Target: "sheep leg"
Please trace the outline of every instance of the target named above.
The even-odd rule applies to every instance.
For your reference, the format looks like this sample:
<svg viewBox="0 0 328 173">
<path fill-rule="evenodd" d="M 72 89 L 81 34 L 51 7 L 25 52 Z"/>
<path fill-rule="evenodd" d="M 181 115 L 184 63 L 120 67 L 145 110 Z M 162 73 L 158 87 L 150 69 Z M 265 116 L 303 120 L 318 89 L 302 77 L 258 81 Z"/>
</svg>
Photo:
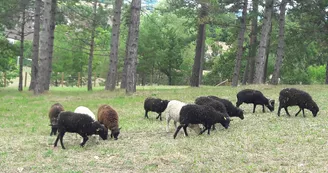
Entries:
<svg viewBox="0 0 328 173">
<path fill-rule="evenodd" d="M 210 131 L 211 127 L 210 129 L 211 126 L 209 124 L 208 131 L 208 135 L 210 135 Z M 214 125 L 213 124 L 213 126 L 214 126 Z"/>
<path fill-rule="evenodd" d="M 183 126 L 183 131 L 184 129 L 185 136 L 188 136 L 187 129 L 188 124 L 187 124 Z"/>
<path fill-rule="evenodd" d="M 295 117 L 298 116 L 299 112 L 300 114 L 301 108 L 299 108 L 299 110 L 295 115 Z"/>
<path fill-rule="evenodd" d="M 205 127 L 199 134 L 199 135 L 203 134 L 207 129 L 208 131 L 208 126 L 206 125 L 203 126 Z M 210 128 L 210 127 L 209 126 L 209 128 Z"/>
<path fill-rule="evenodd" d="M 290 116 L 289 112 L 288 111 L 287 107 L 284 108 L 286 113 L 287 113 L 288 116 Z"/>
<path fill-rule="evenodd" d="M 306 117 L 304 113 L 304 108 L 302 108 L 303 117 Z"/>
<path fill-rule="evenodd" d="M 265 113 L 265 108 L 263 104 L 262 107 L 262 112 Z"/>
<path fill-rule="evenodd" d="M 212 130 L 216 130 L 215 125 L 214 123 L 212 126 Z"/>
<path fill-rule="evenodd" d="M 171 119 L 171 118 L 167 116 L 166 118 L 167 124 L 166 128 L 166 132 L 169 132 L 169 123 Z M 176 126 L 176 123 L 175 124 Z"/>
<path fill-rule="evenodd" d="M 279 105 L 278 112 L 278 116 L 280 116 L 280 112 L 282 107 Z"/>
<path fill-rule="evenodd" d="M 63 150 L 64 149 L 65 149 L 63 142 L 63 139 L 65 132 L 61 134 L 60 137 L 60 142 Z"/>
<path fill-rule="evenodd" d="M 243 102 L 239 102 L 239 99 L 236 103 L 236 107 L 239 107 L 242 103 Z"/>
<path fill-rule="evenodd" d="M 81 144 L 80 145 L 82 148 L 84 146 L 88 139 L 87 135 L 82 135 L 84 136 L 80 135 L 83 137 L 83 140 Z"/>
<path fill-rule="evenodd" d="M 145 118 L 149 118 L 148 115 L 148 111 L 146 109 L 145 114 Z"/>
<path fill-rule="evenodd" d="M 253 106 L 253 113 L 255 113 L 256 105 L 255 103 Z"/>
<path fill-rule="evenodd" d="M 174 140 L 175 139 L 178 133 L 183 126 L 181 123 L 177 128 L 175 132 L 173 138 L 174 136 Z"/>
<path fill-rule="evenodd" d="M 157 117 L 156 118 L 156 119 L 160 118 L 160 121 L 162 121 L 161 113 L 159 113 Z"/>
<path fill-rule="evenodd" d="M 54 143 L 54 147 L 57 147 L 57 144 L 60 137 L 60 135 L 59 133 Z"/>
</svg>

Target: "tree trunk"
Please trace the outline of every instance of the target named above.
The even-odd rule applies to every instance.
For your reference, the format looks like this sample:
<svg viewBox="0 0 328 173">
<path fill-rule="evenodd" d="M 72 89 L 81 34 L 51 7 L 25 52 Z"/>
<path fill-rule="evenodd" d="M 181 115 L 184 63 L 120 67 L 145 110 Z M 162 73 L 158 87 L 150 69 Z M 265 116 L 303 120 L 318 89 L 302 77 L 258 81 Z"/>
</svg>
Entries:
<svg viewBox="0 0 328 173">
<path fill-rule="evenodd" d="M 26 21 L 25 17 L 26 13 L 25 9 L 25 5 L 23 3 L 22 8 L 22 16 L 21 21 L 22 21 L 21 25 L 20 40 L 20 51 L 19 68 L 19 82 L 18 91 L 23 91 L 23 67 L 24 51 L 24 39 L 25 31 L 24 33 L 25 25 L 25 21 Z"/>
<path fill-rule="evenodd" d="M 271 21 L 269 34 L 268 35 L 268 39 L 266 49 L 265 63 L 264 67 L 263 78 L 262 83 L 265 83 L 266 82 L 267 72 L 268 62 L 270 50 L 271 37 L 272 27 L 272 21 Z"/>
<path fill-rule="evenodd" d="M 127 53 L 128 53 L 127 58 L 126 81 L 126 94 L 131 94 L 135 92 L 136 92 L 136 88 L 137 76 L 136 72 L 137 62 L 138 41 L 139 32 L 140 16 L 141 4 L 141 0 L 132 0 L 131 7 L 131 20 L 130 18 L 131 23 L 129 27 L 129 34 L 128 38 L 129 38 L 128 42 Z"/>
<path fill-rule="evenodd" d="M 120 21 L 121 13 L 121 8 L 123 1 L 124 0 L 115 0 L 115 4 L 114 13 L 112 30 L 111 45 L 110 44 L 111 49 L 109 67 L 109 71 L 107 76 L 105 90 L 109 90 L 113 91 L 115 89 L 116 83 L 117 69 L 118 53 L 119 41 L 120 27 L 121 19 Z"/>
<path fill-rule="evenodd" d="M 48 59 L 50 48 L 49 49 L 50 37 L 50 28 L 51 22 L 50 24 L 51 12 L 51 8 L 52 0 L 44 0 L 44 6 L 43 21 L 42 30 L 40 36 L 40 43 L 39 62 L 39 68 L 36 86 L 34 89 L 34 94 L 36 95 L 44 93 L 45 88 L 44 88 L 48 72 L 49 72 L 49 63 Z"/>
<path fill-rule="evenodd" d="M 328 84 L 328 62 L 327 60 L 326 67 L 326 77 L 325 84 Z"/>
<path fill-rule="evenodd" d="M 50 85 L 51 81 L 52 68 L 53 50 L 54 40 L 55 24 L 55 20 L 57 4 L 57 0 L 52 0 L 51 3 L 51 8 L 50 25 L 50 36 L 49 49 L 48 66 L 49 64 L 48 72 L 46 78 L 45 87 L 44 85 L 45 90 L 49 90 Z"/>
<path fill-rule="evenodd" d="M 241 27 L 238 38 L 238 48 L 237 52 L 236 61 L 234 69 L 233 77 L 232 82 L 232 86 L 236 86 L 238 85 L 240 69 L 242 56 L 243 56 L 243 51 L 244 35 L 246 28 L 246 20 L 248 0 L 244 0 L 243 7 L 243 9 L 241 19 Z"/>
<path fill-rule="evenodd" d="M 202 83 L 203 74 L 205 59 L 205 50 L 206 42 L 205 44 L 206 34 L 203 34 L 202 42 L 202 46 L 201 50 L 202 48 L 201 53 L 202 51 L 201 56 L 201 61 L 199 75 L 199 85 L 203 84 Z M 206 25 L 203 27 L 205 27 L 204 30 L 206 30 Z"/>
<path fill-rule="evenodd" d="M 88 81 L 87 88 L 88 86 L 88 91 L 92 91 L 92 66 L 93 60 L 94 46 L 95 32 L 96 26 L 97 4 L 97 0 L 94 0 L 93 11 L 93 16 L 92 25 L 90 45 L 89 61 L 88 64 Z"/>
<path fill-rule="evenodd" d="M 129 42 L 128 42 L 130 38 L 130 32 L 128 32 L 128 35 L 126 41 L 126 48 L 125 52 L 124 65 L 122 73 L 121 85 L 120 86 L 121 89 L 125 89 L 126 88 L 127 78 L 127 62 L 128 52 Z M 131 24 L 130 22 L 129 26 L 129 28 Z"/>
<path fill-rule="evenodd" d="M 266 53 L 266 48 L 269 37 L 269 33 L 270 29 L 272 12 L 273 10 L 273 6 L 274 0 L 266 0 L 266 5 L 262 28 L 261 33 L 261 37 L 260 44 L 258 50 L 258 54 L 256 58 L 255 65 L 256 66 L 254 79 L 254 83 L 257 84 L 262 84 L 263 82 L 263 76 L 265 63 Z"/>
<path fill-rule="evenodd" d="M 41 4 L 41 0 L 36 0 L 35 3 L 35 8 L 34 23 L 33 48 L 32 62 L 31 75 L 31 79 L 30 83 L 29 90 L 34 90 L 36 84 L 38 68 L 38 63 L 39 49 L 39 45 L 40 27 L 40 18 Z"/>
<path fill-rule="evenodd" d="M 206 5 L 205 4 L 201 4 L 201 8 L 199 12 L 199 20 L 200 22 L 198 26 L 198 30 L 196 44 L 194 62 L 192 71 L 192 75 L 190 81 L 190 86 L 193 87 L 199 87 L 200 83 L 200 75 L 201 67 L 202 55 L 202 51 L 204 51 L 203 46 L 204 43 L 205 45 L 205 33 L 206 35 L 205 25 L 206 25 L 204 20 L 205 18 L 208 14 L 207 10 L 208 10 Z"/>
<path fill-rule="evenodd" d="M 285 25 L 285 14 L 286 10 L 287 0 L 282 0 L 280 7 L 279 26 L 279 36 L 278 41 L 277 56 L 274 69 L 273 75 L 271 80 L 271 84 L 276 85 L 278 84 L 280 75 L 280 70 L 281 68 L 284 55 L 284 49 L 285 43 L 284 39 Z M 326 84 L 328 78 L 326 76 Z"/>
<path fill-rule="evenodd" d="M 250 44 L 249 57 L 249 68 L 247 76 L 247 82 L 250 84 L 252 84 L 254 79 L 255 69 L 255 63 L 256 53 L 257 43 L 258 21 L 258 0 L 253 0 L 253 8 L 252 12 L 254 16 L 252 19 L 251 30 Z"/>
</svg>

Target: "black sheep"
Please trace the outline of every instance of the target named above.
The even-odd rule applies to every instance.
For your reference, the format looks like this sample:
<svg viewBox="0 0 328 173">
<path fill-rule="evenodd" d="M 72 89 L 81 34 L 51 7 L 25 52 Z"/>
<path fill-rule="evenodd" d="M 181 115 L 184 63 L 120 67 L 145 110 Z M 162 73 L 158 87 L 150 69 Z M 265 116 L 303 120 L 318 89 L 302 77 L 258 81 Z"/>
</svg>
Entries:
<svg viewBox="0 0 328 173">
<path fill-rule="evenodd" d="M 196 98 L 195 103 L 195 104 L 200 105 L 205 105 L 213 107 L 215 110 L 220 112 L 224 114 L 225 117 L 229 117 L 229 116 L 226 109 L 225 105 L 221 102 L 217 100 L 215 100 L 209 97 L 205 96 L 203 96 Z M 215 129 L 215 125 L 213 125 L 213 130 Z"/>
<path fill-rule="evenodd" d="M 93 120 L 89 115 L 71 112 L 69 111 L 64 111 L 66 112 L 61 112 L 58 117 L 58 131 L 59 133 L 56 140 L 55 139 L 54 147 L 56 147 L 59 139 L 62 147 L 64 150 L 65 148 L 63 144 L 63 138 L 66 132 L 77 133 L 83 137 L 83 141 L 80 145 L 83 147 L 87 141 L 88 140 L 88 136 L 95 134 L 99 135 L 103 140 L 106 140 L 108 135 L 108 129 L 97 121 Z"/>
<path fill-rule="evenodd" d="M 296 116 L 300 113 L 301 109 L 304 117 L 305 117 L 304 110 L 305 109 L 307 109 L 311 111 L 314 117 L 316 117 L 318 112 L 319 112 L 319 108 L 312 98 L 307 92 L 303 91 L 293 88 L 287 88 L 280 91 L 279 100 L 278 116 L 280 116 L 281 107 L 282 108 L 284 108 L 287 114 L 287 115 L 291 116 L 290 115 L 287 108 L 289 107 L 287 106 L 299 106 L 300 109 L 299 110 L 295 115 Z"/>
<path fill-rule="evenodd" d="M 257 105 L 262 105 L 262 111 L 265 112 L 264 105 L 268 108 L 271 112 L 274 111 L 274 105 L 275 101 L 274 100 L 270 100 L 263 95 L 260 91 L 256 90 L 248 89 L 247 89 L 240 91 L 237 95 L 237 99 L 236 106 L 238 107 L 243 103 L 248 103 L 246 104 L 253 103 L 253 113 L 255 113 L 255 109 Z"/>
<path fill-rule="evenodd" d="M 213 125 L 216 123 L 220 123 L 227 129 L 229 126 L 230 122 L 230 118 L 225 116 L 224 114 L 220 112 L 215 110 L 213 107 L 205 105 L 189 104 L 187 104 L 181 108 L 179 121 L 180 119 L 180 124 L 177 128 L 174 134 L 174 140 L 182 127 L 184 130 L 185 135 L 188 136 L 186 128 L 187 128 L 189 124 L 202 124 L 205 128 L 199 133 L 201 134 L 207 130 L 209 135 L 212 124 Z"/>
<path fill-rule="evenodd" d="M 148 112 L 150 111 L 158 113 L 158 117 L 157 115 L 156 119 L 160 118 L 161 122 L 162 120 L 161 113 L 164 112 L 169 102 L 168 100 L 164 100 L 157 98 L 153 98 L 149 97 L 145 99 L 144 103 L 145 117 L 148 118 Z"/>
<path fill-rule="evenodd" d="M 57 122 L 58 116 L 61 111 L 64 111 L 64 107 L 59 103 L 56 103 L 52 105 L 50 109 L 48 114 L 50 121 L 51 131 L 50 136 L 55 135 L 56 135 L 57 129 L 57 124 L 58 124 Z"/>
<path fill-rule="evenodd" d="M 232 102 L 226 99 L 215 97 L 217 96 L 208 96 L 209 98 L 220 101 L 222 103 L 223 103 L 226 108 L 227 112 L 230 117 L 238 117 L 243 120 L 244 119 L 243 110 L 233 105 Z"/>
</svg>

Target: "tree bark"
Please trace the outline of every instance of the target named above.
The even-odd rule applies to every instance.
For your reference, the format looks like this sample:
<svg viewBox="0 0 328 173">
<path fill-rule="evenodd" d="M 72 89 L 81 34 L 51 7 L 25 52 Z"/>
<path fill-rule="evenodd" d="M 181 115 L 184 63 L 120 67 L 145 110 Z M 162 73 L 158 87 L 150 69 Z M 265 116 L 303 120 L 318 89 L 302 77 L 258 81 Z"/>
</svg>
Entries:
<svg viewBox="0 0 328 173">
<path fill-rule="evenodd" d="M 35 9 L 34 20 L 34 24 L 33 43 L 33 48 L 32 59 L 31 78 L 29 89 L 30 90 L 34 90 L 36 84 L 38 68 L 39 45 L 40 29 L 40 18 L 41 4 L 41 0 L 36 0 L 35 3 Z"/>
<path fill-rule="evenodd" d="M 92 65 L 93 61 L 94 47 L 95 31 L 96 27 L 97 7 L 97 0 L 94 0 L 93 5 L 93 15 L 91 32 L 90 49 L 89 55 L 88 68 L 88 80 L 87 85 L 88 91 L 92 91 Z"/>
<path fill-rule="evenodd" d="M 200 75 L 201 67 L 202 55 L 202 51 L 204 51 L 203 44 L 205 44 L 205 33 L 206 35 L 205 25 L 206 25 L 204 20 L 205 18 L 208 14 L 207 9 L 208 11 L 206 4 L 201 4 L 201 8 L 199 12 L 199 18 L 200 24 L 199 22 L 198 29 L 197 38 L 195 52 L 194 62 L 192 71 L 192 75 L 190 81 L 190 86 L 193 87 L 199 87 L 200 83 Z"/>
<path fill-rule="evenodd" d="M 247 76 L 247 83 L 252 84 L 254 79 L 255 69 L 255 63 L 256 53 L 257 43 L 258 21 L 258 0 L 253 0 L 253 8 L 252 12 L 254 16 L 252 19 L 251 35 L 250 42 L 249 58 L 249 68 Z"/>
<path fill-rule="evenodd" d="M 266 0 L 266 5 L 262 28 L 261 33 L 261 37 L 260 44 L 258 50 L 258 54 L 256 58 L 255 65 L 256 66 L 254 79 L 254 83 L 257 84 L 262 84 L 263 82 L 263 77 L 265 62 L 266 52 L 266 48 L 269 37 L 269 32 L 271 23 L 271 19 L 273 7 L 274 0 Z"/>
<path fill-rule="evenodd" d="M 52 68 L 53 50 L 54 40 L 55 24 L 55 20 L 57 4 L 57 0 L 52 0 L 51 3 L 51 8 L 50 25 L 50 36 L 49 49 L 48 66 L 49 64 L 48 72 L 46 78 L 46 80 L 44 88 L 48 91 L 50 86 L 51 80 Z"/>
<path fill-rule="evenodd" d="M 140 16 L 141 4 L 141 0 L 132 0 L 131 5 L 131 20 L 130 18 L 131 23 L 129 27 L 129 34 L 128 38 L 129 38 L 128 42 L 127 53 L 128 53 L 127 58 L 126 81 L 126 94 L 131 94 L 135 92 L 136 92 L 136 88 L 137 76 L 136 71 L 137 61 L 138 41 L 139 32 Z"/>
<path fill-rule="evenodd" d="M 50 37 L 50 27 L 51 23 L 50 22 L 51 14 L 51 10 L 52 0 L 44 0 L 43 24 L 42 30 L 40 36 L 39 65 L 39 70 L 37 76 L 37 81 L 36 85 L 34 89 L 34 94 L 37 95 L 44 93 L 45 89 L 44 87 L 46 82 L 47 75 L 49 71 L 49 55 L 50 47 L 49 49 Z"/>
<path fill-rule="evenodd" d="M 273 75 L 271 80 L 271 84 L 276 85 L 277 85 L 279 81 L 280 73 L 281 68 L 284 55 L 284 50 L 285 42 L 284 38 L 285 32 L 285 14 L 286 10 L 287 0 L 282 0 L 280 7 L 279 26 L 279 35 L 278 42 L 277 57 L 275 63 L 275 65 Z M 326 76 L 326 84 L 328 78 Z"/>
<path fill-rule="evenodd" d="M 118 55 L 119 41 L 120 27 L 121 19 L 120 21 L 121 13 L 121 9 L 123 1 L 124 0 L 115 0 L 115 4 L 114 13 L 112 30 L 111 45 L 110 44 L 111 50 L 110 48 L 111 53 L 110 54 L 109 71 L 107 76 L 105 90 L 109 90 L 113 91 L 115 88 L 116 84 L 117 68 Z"/>
<path fill-rule="evenodd" d="M 265 62 L 263 75 L 262 79 L 262 83 L 265 83 L 266 82 L 267 72 L 268 62 L 270 50 L 271 37 L 272 27 L 272 21 L 271 19 L 270 30 L 268 36 L 267 46 L 266 47 L 266 51 Z"/>
<path fill-rule="evenodd" d="M 326 67 L 326 77 L 325 84 L 328 84 L 328 62 L 327 60 Z"/>
<path fill-rule="evenodd" d="M 241 27 L 238 38 L 238 48 L 237 52 L 236 61 L 234 69 L 233 77 L 232 82 L 232 86 L 236 86 L 238 85 L 240 69 L 242 56 L 243 55 L 243 51 L 244 35 L 246 28 L 246 20 L 247 10 L 248 0 L 244 0 L 243 5 L 243 9 L 241 19 L 241 24 L 240 22 Z"/>
<path fill-rule="evenodd" d="M 199 75 L 199 85 L 203 84 L 202 83 L 203 74 L 205 59 L 205 48 L 206 44 L 205 42 L 206 38 L 206 34 L 203 34 L 202 42 L 201 55 L 201 59 L 200 63 L 201 62 L 200 66 Z M 204 29 L 206 32 L 206 25 L 203 27 L 205 27 Z"/>
<path fill-rule="evenodd" d="M 26 7 L 25 4 L 22 4 L 22 13 L 21 24 L 20 41 L 20 50 L 19 67 L 19 82 L 18 91 L 23 91 L 23 67 L 24 51 L 24 39 L 25 31 L 24 33 L 26 19 L 25 18 L 26 13 L 25 8 Z"/>
</svg>

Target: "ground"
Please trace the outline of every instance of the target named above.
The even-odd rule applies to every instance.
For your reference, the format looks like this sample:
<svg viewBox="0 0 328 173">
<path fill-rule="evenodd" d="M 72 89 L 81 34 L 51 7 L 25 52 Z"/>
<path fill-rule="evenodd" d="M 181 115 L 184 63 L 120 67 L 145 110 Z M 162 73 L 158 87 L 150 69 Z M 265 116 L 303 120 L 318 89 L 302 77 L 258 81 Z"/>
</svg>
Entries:
<svg viewBox="0 0 328 173">
<path fill-rule="evenodd" d="M 0 164 L 1 172 L 120 172 L 226 172 L 328 172 L 327 107 L 328 86 L 323 85 L 305 86 L 288 86 L 252 85 L 232 88 L 228 86 L 216 87 L 202 87 L 198 88 L 158 86 L 154 87 L 138 87 L 137 92 L 132 96 L 126 96 L 123 90 L 111 92 L 104 91 L 103 88 L 96 88 L 91 92 L 87 92 L 85 88 L 51 88 L 49 92 L 41 96 L 33 96 L 32 92 L 25 91 L 19 92 L 14 88 L 0 89 Z M 231 100 L 235 105 L 237 92 L 245 88 L 259 89 L 266 96 L 276 100 L 275 111 L 262 113 L 262 109 L 259 105 L 253 115 L 252 110 L 252 105 L 243 104 L 239 107 L 245 110 L 245 119 L 234 118 L 228 130 L 219 125 L 210 135 L 204 134 L 200 136 L 190 131 L 190 137 L 185 137 L 182 133 L 178 134 L 177 138 L 173 140 L 174 127 L 171 121 L 169 134 L 165 131 L 166 123 L 164 113 L 162 121 L 156 120 L 156 113 L 149 113 L 149 119 L 144 118 L 143 102 L 146 97 L 152 96 L 170 100 L 175 99 L 192 104 L 196 97 L 203 95 L 214 95 Z M 67 110 L 73 111 L 77 107 L 81 105 L 85 106 L 95 113 L 101 104 L 109 104 L 119 113 L 121 133 L 117 141 L 110 139 L 106 141 L 101 140 L 98 144 L 92 140 L 88 141 L 83 149 L 79 145 L 80 139 L 71 134 L 64 136 L 65 150 L 61 149 L 60 144 L 56 148 L 52 147 L 56 136 L 49 136 L 50 132 L 48 113 L 50 106 L 57 102 L 61 103 Z M 305 119 L 301 114 L 297 117 L 287 117 L 283 109 L 281 117 L 277 116 L 278 99 L 280 90 L 287 87 L 295 87 L 309 92 L 320 108 L 318 115 L 315 119 L 307 109 Z M 290 112 L 293 116 L 297 111 L 298 107 L 291 107 Z"/>
</svg>

